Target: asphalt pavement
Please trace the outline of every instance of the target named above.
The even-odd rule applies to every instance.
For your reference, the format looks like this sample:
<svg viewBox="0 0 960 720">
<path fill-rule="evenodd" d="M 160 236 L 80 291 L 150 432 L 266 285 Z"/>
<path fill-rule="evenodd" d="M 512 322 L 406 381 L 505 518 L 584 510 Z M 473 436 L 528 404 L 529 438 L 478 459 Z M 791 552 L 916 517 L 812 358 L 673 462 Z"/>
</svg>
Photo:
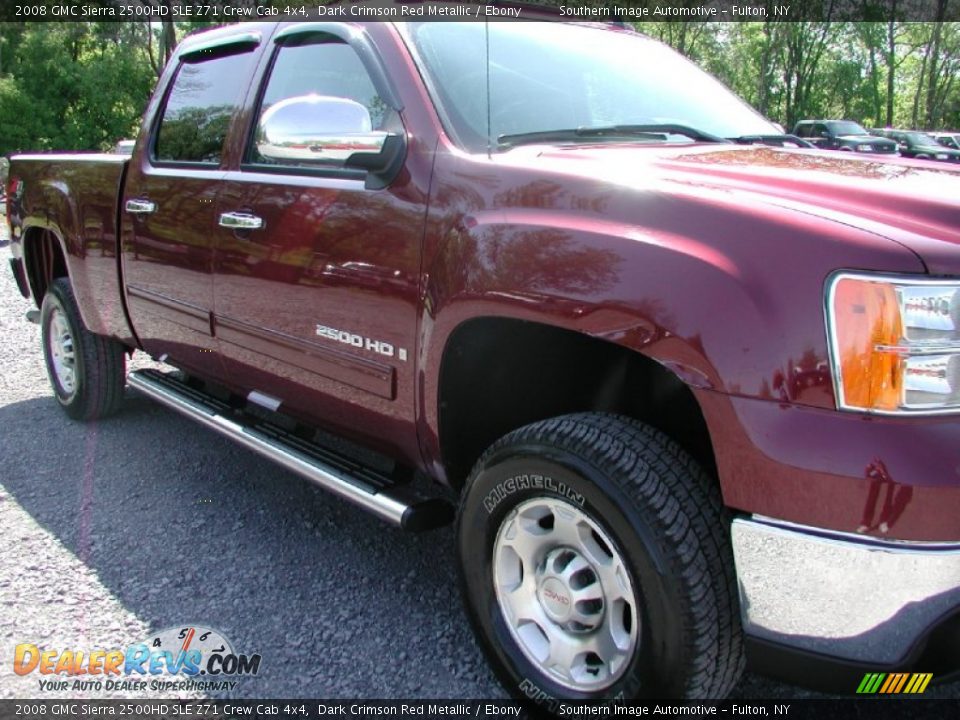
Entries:
<svg viewBox="0 0 960 720">
<path fill-rule="evenodd" d="M 457 592 L 453 534 L 449 528 L 422 535 L 404 534 L 129 389 L 125 406 L 117 416 L 91 425 L 70 421 L 53 401 L 43 366 L 38 327 L 23 320 L 30 303 L 21 298 L 6 266 L 7 250 L 0 248 L 0 523 L 5 539 L 0 548 L 0 698 L 59 697 L 39 689 L 37 673 L 20 677 L 12 671 L 14 647 L 23 642 L 56 649 L 122 648 L 168 627 L 203 626 L 220 630 L 238 652 L 261 654 L 261 672 L 216 697 L 279 698 L 504 698 L 469 630 Z M 739 698 L 785 699 L 824 696 L 749 673 L 734 693 Z M 89 690 L 69 697 L 158 697 L 157 693 Z M 933 690 L 940 697 L 960 697 L 960 683 Z"/>
</svg>

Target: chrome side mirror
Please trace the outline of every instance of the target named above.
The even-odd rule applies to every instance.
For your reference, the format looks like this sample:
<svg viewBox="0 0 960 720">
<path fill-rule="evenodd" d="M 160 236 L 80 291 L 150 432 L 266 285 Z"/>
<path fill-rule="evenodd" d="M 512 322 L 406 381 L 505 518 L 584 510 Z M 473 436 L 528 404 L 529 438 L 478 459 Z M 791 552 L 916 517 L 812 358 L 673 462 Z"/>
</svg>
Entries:
<svg viewBox="0 0 960 720">
<path fill-rule="evenodd" d="M 342 164 L 355 153 L 377 154 L 382 152 L 390 133 L 372 130 L 370 114 L 366 107 L 350 99 L 309 94 L 285 99 L 271 106 L 260 119 L 256 137 L 257 150 L 263 159 L 281 164 L 316 165 Z"/>
</svg>

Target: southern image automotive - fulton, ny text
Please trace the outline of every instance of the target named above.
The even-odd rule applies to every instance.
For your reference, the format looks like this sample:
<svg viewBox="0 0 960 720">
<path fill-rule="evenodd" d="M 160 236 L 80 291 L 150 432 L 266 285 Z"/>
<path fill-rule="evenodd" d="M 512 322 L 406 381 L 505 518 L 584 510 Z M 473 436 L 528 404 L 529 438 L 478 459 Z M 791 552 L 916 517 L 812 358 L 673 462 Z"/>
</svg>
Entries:
<svg viewBox="0 0 960 720">
<path fill-rule="evenodd" d="M 718 715 L 716 706 L 698 705 L 681 706 L 673 705 L 625 705 L 615 704 L 611 705 L 591 704 L 576 705 L 564 703 L 559 703 L 555 711 L 558 716 L 565 716 L 574 717 L 578 716 L 617 715 L 637 716 L 652 715 Z M 769 715 L 767 708 L 759 705 L 746 705 L 734 704 L 728 709 L 732 715 Z M 789 705 L 781 705 L 775 707 L 782 708 L 785 715 Z M 776 709 L 774 714 L 780 714 Z"/>
</svg>

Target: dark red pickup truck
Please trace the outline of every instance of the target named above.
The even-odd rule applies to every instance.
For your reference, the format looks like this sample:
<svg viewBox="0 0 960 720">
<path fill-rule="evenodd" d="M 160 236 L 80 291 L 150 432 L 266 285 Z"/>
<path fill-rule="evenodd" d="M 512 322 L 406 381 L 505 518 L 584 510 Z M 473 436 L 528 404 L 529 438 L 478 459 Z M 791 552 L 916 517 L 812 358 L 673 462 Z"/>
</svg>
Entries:
<svg viewBox="0 0 960 720">
<path fill-rule="evenodd" d="M 119 408 L 126 383 L 401 527 L 421 531 L 456 519 L 463 592 L 471 623 L 509 691 L 534 699 L 655 696 L 722 697 L 735 685 L 749 655 L 761 670 L 796 680 L 832 678 L 852 693 L 865 669 L 920 670 L 942 677 L 960 666 L 960 173 L 948 167 L 780 147 L 789 139 L 717 83 L 661 44 L 619 27 L 560 23 L 322 23 L 239 25 L 197 35 L 182 43 L 151 100 L 133 156 L 39 155 L 13 157 L 9 192 L 14 274 L 24 295 L 35 300 L 53 393 L 71 418 L 93 420 Z M 176 369 L 125 373 L 125 358 L 142 351 Z M 338 450 L 317 439 L 321 430 L 349 440 Z M 446 488 L 423 494 L 427 478 Z"/>
</svg>

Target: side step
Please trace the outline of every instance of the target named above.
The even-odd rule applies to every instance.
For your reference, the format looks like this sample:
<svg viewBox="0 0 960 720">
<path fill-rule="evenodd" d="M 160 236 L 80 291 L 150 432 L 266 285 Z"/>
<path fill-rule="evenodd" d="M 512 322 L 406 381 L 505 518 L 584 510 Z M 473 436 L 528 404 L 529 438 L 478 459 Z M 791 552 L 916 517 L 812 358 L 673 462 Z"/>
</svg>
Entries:
<svg viewBox="0 0 960 720">
<path fill-rule="evenodd" d="M 219 400 L 194 389 L 172 376 L 153 370 L 140 370 L 128 374 L 128 383 L 142 393 L 220 433 L 381 518 L 405 530 L 419 532 L 447 525 L 453 520 L 453 507 L 444 499 L 420 497 L 407 486 L 399 485 L 388 476 L 317 444 L 298 437 L 278 426 L 254 416 L 245 415 Z"/>
</svg>

